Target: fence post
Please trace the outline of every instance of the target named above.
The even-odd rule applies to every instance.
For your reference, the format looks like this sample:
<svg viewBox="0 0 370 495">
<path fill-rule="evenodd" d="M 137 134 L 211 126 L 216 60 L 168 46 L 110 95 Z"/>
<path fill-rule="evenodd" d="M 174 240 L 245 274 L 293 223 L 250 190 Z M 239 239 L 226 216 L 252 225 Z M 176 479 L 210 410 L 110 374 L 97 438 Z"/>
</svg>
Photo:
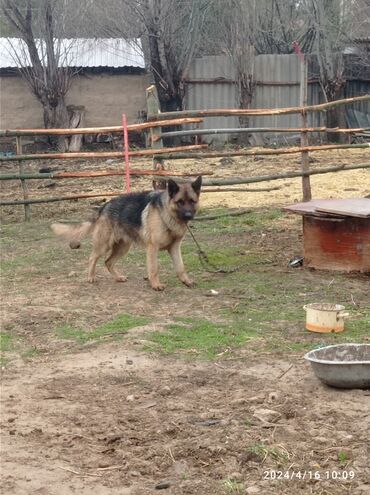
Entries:
<svg viewBox="0 0 370 495">
<path fill-rule="evenodd" d="M 126 192 L 129 193 L 131 192 L 130 168 L 129 161 L 129 142 L 127 126 L 127 116 L 123 112 L 122 116 L 123 138 L 123 147 L 125 163 L 125 167 L 126 187 Z"/>
<path fill-rule="evenodd" d="M 301 53 L 300 59 L 301 63 L 300 68 L 301 77 L 300 78 L 300 107 L 307 107 L 307 96 L 308 80 L 307 61 L 305 56 Z M 302 184 L 303 200 L 304 202 L 312 200 L 310 180 L 310 175 L 302 176 Z M 309 172 L 309 152 L 304 150 L 301 154 L 301 172 Z M 308 132 L 304 130 L 301 133 L 301 146 L 304 147 L 308 146 Z M 308 126 L 308 119 L 307 112 L 302 110 L 301 114 L 302 124 L 302 128 L 306 129 Z"/>
<path fill-rule="evenodd" d="M 155 85 L 152 85 L 147 88 L 146 92 L 147 106 L 147 115 L 149 121 L 151 117 L 158 115 L 160 112 L 159 102 L 157 92 Z M 150 129 L 150 139 L 152 148 L 158 149 L 163 147 L 163 142 L 161 138 L 158 138 L 162 131 L 161 127 L 154 127 Z M 164 160 L 159 157 L 153 156 L 152 162 L 154 170 L 165 170 L 164 164 Z M 166 189 L 166 181 L 162 180 L 153 180 L 153 189 Z"/>
<path fill-rule="evenodd" d="M 20 179 L 23 193 L 23 197 L 25 201 L 29 199 L 28 188 L 25 179 Z M 23 154 L 22 145 L 22 137 L 17 135 L 16 140 L 16 153 L 17 155 L 21 155 Z M 25 220 L 26 222 L 30 221 L 31 217 L 31 208 L 30 204 L 24 204 L 25 216 Z M 24 172 L 24 165 L 22 160 L 18 160 L 19 170 L 19 175 L 22 176 Z"/>
</svg>

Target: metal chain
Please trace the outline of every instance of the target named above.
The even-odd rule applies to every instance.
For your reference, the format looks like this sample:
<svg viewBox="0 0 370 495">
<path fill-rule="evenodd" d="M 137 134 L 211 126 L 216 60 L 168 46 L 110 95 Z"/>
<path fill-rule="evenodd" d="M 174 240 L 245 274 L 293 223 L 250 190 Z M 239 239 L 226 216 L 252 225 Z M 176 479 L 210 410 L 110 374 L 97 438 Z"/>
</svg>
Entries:
<svg viewBox="0 0 370 495">
<path fill-rule="evenodd" d="M 210 273 L 222 273 L 229 274 L 233 273 L 237 271 L 244 266 L 247 265 L 247 262 L 232 269 L 226 269 L 218 267 L 213 263 L 209 259 L 205 251 L 201 248 L 188 224 L 187 228 L 193 240 L 197 247 L 199 260 L 204 270 Z"/>
</svg>

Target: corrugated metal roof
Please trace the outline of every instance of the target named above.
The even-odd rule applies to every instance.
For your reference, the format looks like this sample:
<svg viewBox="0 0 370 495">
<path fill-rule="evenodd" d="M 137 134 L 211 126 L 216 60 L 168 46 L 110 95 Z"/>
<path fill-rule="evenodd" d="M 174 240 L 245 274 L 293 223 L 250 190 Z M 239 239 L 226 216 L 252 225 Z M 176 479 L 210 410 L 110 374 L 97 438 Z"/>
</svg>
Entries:
<svg viewBox="0 0 370 495">
<path fill-rule="evenodd" d="M 129 67 L 145 68 L 145 63 L 140 39 L 128 40 L 117 38 L 80 39 L 65 39 L 55 40 L 55 51 L 60 54 L 60 66 L 69 67 L 110 67 L 114 68 Z M 18 38 L 0 38 L 0 68 L 13 68 L 30 66 L 29 55 L 25 44 L 23 40 Z M 37 40 L 38 51 L 41 59 L 46 61 L 46 56 L 45 43 L 41 40 Z"/>
</svg>

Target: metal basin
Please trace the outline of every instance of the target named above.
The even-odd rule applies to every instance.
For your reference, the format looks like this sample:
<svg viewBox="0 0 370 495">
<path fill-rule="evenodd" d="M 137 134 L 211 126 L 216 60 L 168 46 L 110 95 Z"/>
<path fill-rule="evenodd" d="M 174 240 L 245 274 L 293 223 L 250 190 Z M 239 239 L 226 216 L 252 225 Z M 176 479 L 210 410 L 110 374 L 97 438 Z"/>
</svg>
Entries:
<svg viewBox="0 0 370 495">
<path fill-rule="evenodd" d="M 310 363 L 317 377 L 324 383 L 331 386 L 339 388 L 370 388 L 370 344 L 338 344 L 310 351 L 304 356 Z"/>
</svg>

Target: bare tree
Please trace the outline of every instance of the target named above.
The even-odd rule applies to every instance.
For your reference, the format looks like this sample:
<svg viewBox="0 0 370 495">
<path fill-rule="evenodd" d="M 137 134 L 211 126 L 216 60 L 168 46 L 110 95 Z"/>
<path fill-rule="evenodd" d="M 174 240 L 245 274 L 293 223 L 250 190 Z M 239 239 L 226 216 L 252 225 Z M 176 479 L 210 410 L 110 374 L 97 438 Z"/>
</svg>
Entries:
<svg viewBox="0 0 370 495">
<path fill-rule="evenodd" d="M 254 3 L 250 0 L 225 0 L 222 5 L 214 5 L 215 24 L 213 27 L 214 31 L 217 35 L 215 42 L 219 49 L 225 51 L 230 57 L 233 63 L 235 73 L 234 76 L 237 88 L 237 104 L 239 108 L 248 108 L 251 103 L 255 87 L 254 72 L 255 49 L 253 43 L 255 28 L 255 16 L 256 12 Z M 241 127 L 248 127 L 249 122 L 249 118 L 245 116 L 239 116 L 239 122 Z M 248 139 L 246 133 L 238 139 L 247 142 Z"/>
<path fill-rule="evenodd" d="M 343 96 L 343 92 L 346 82 L 345 74 L 344 49 L 349 42 L 347 31 L 352 13 L 348 9 L 349 4 L 335 0 L 305 0 L 302 4 L 307 28 L 313 33 L 313 39 L 311 52 L 318 66 L 318 74 L 319 82 L 326 101 L 332 101 L 338 99 Z M 328 127 L 341 127 L 345 125 L 343 109 L 335 108 L 327 111 L 326 118 Z M 340 135 L 336 134 L 327 135 L 329 140 L 336 140 L 341 139 Z"/>
<path fill-rule="evenodd" d="M 58 128 L 69 127 L 70 122 L 65 100 L 74 72 L 68 65 L 73 41 L 67 42 L 63 38 L 63 30 L 66 24 L 67 17 L 71 15 L 70 8 L 71 0 L 40 0 L 36 2 L 31 0 L 1 0 L 1 14 L 19 40 L 8 39 L 12 50 L 10 54 L 18 66 L 21 74 L 43 107 L 45 128 Z M 62 135 L 57 142 L 59 151 L 64 151 L 68 145 L 66 140 Z M 79 15 L 75 10 L 74 14 Z"/>
<path fill-rule="evenodd" d="M 292 41 L 298 40 L 302 45 L 307 43 L 307 34 L 299 18 L 300 13 L 295 0 L 225 0 L 221 3 L 214 1 L 214 20 L 213 31 L 214 43 L 221 50 L 226 51 L 232 59 L 235 70 L 235 77 L 238 93 L 238 108 L 248 108 L 251 103 L 256 85 L 254 73 L 255 56 L 259 54 L 274 53 L 293 53 Z M 248 117 L 239 117 L 241 127 L 247 127 L 249 123 Z"/>
<path fill-rule="evenodd" d="M 184 81 L 187 76 L 191 62 L 196 54 L 202 41 L 202 35 L 211 4 L 213 0 L 108 0 L 104 2 L 97 2 L 91 11 L 99 30 L 107 36 L 120 36 L 126 38 L 141 37 L 148 56 L 149 66 L 155 81 L 162 110 L 175 110 L 182 109 L 184 93 Z"/>
</svg>

